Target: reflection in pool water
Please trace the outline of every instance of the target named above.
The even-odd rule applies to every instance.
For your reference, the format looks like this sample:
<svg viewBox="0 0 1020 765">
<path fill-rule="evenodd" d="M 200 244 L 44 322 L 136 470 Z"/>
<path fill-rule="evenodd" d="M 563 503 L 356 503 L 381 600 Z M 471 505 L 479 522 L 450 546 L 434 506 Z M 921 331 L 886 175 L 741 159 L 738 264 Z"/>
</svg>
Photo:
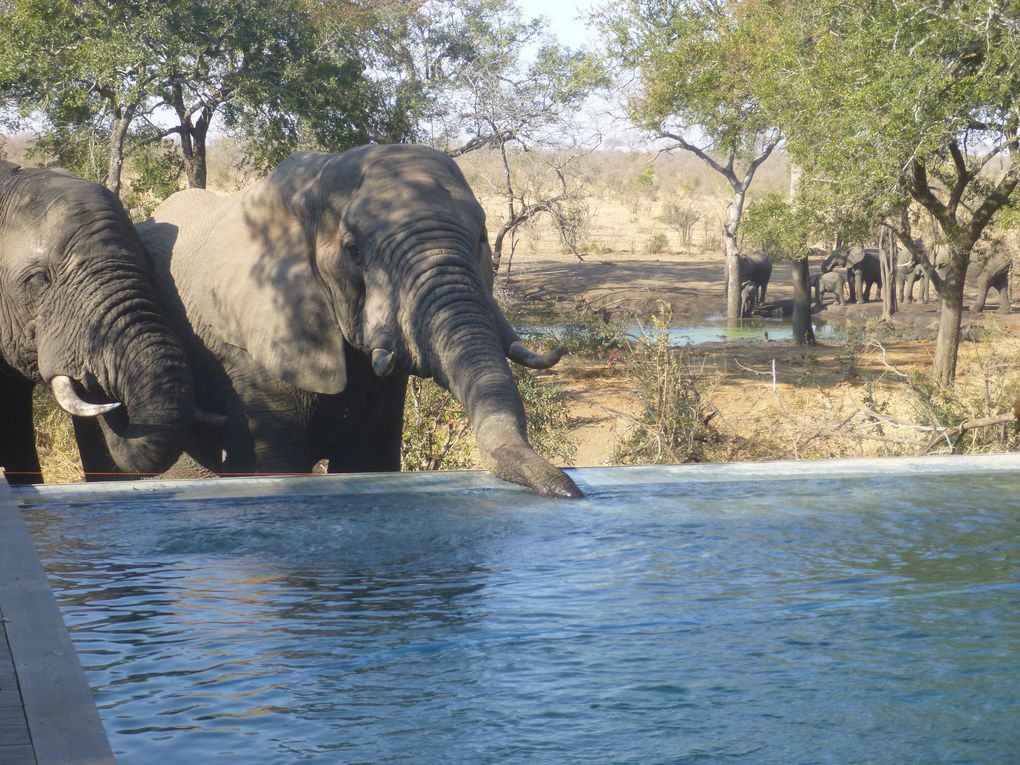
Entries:
<svg viewBox="0 0 1020 765">
<path fill-rule="evenodd" d="M 577 502 L 549 501 L 515 489 L 234 500 L 164 500 L 32 507 L 25 511 L 100 706 L 101 715 L 121 763 L 634 763 L 1007 763 L 1020 751 L 1020 511 L 1020 474 L 832 478 L 690 483 L 647 468 L 630 486 L 579 476 L 589 498 Z"/>
</svg>

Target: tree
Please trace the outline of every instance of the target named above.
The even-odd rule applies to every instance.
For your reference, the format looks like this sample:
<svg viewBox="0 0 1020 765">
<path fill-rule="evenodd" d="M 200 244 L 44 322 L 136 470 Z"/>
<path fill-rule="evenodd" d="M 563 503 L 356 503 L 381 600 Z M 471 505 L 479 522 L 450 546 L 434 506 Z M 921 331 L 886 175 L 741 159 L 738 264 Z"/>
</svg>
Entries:
<svg viewBox="0 0 1020 765">
<path fill-rule="evenodd" d="M 296 147 L 338 150 L 371 140 L 400 140 L 410 129 L 383 88 L 370 80 L 359 51 L 356 5 L 315 0 L 208 0 L 198 3 L 174 0 L 158 3 L 138 3 L 131 0 L 11 0 L 0 12 L 0 89 L 8 100 L 45 123 L 48 134 L 56 139 L 85 132 L 109 144 L 109 160 L 105 183 L 118 192 L 125 145 L 131 130 L 142 140 L 152 142 L 174 135 L 178 138 L 190 187 L 205 187 L 207 138 L 215 117 L 221 116 L 227 129 L 239 135 L 252 163 L 264 171 Z"/>
<path fill-rule="evenodd" d="M 155 96 L 161 63 L 152 59 L 148 38 L 159 33 L 168 21 L 169 8 L 161 3 L 99 2 L 95 0 L 13 0 L 0 8 L 0 91 L 7 103 L 16 106 L 26 116 L 43 117 L 46 123 L 43 144 L 55 149 L 59 159 L 88 178 L 106 183 L 115 193 L 119 193 L 125 143 L 132 122 Z M 101 152 L 106 154 L 105 167 L 101 168 L 94 158 Z"/>
<path fill-rule="evenodd" d="M 996 214 L 1011 202 L 1020 179 L 1020 165 L 1015 158 L 1020 142 L 1020 8 L 1018 0 L 984 0 L 980 2 L 908 0 L 886 3 L 838 0 L 750 0 L 751 9 L 785 41 L 770 66 L 774 111 L 788 136 L 788 150 L 804 167 L 804 186 L 826 186 L 826 194 L 842 199 L 856 222 L 874 226 L 887 218 L 902 246 L 921 262 L 940 293 L 941 308 L 933 371 L 937 381 L 948 386 L 955 380 L 965 276 L 973 248 Z M 908 228 L 911 204 L 926 210 L 936 220 L 947 256 L 945 276 L 936 274 L 927 253 L 917 246 Z"/>
<path fill-rule="evenodd" d="M 561 47 L 544 29 L 547 25 L 539 18 L 526 19 L 512 0 L 429 0 L 375 8 L 373 67 L 393 78 L 388 91 L 397 94 L 425 141 L 457 158 L 485 148 L 499 152 L 501 174 L 487 180 L 503 201 L 507 217 L 493 233 L 493 262 L 495 270 L 511 260 L 518 229 L 542 215 L 551 217 L 560 231 L 566 248 L 579 256 L 571 229 L 583 204 L 583 187 L 574 168 L 576 156 L 590 152 L 600 139 L 585 135 L 577 115 L 588 96 L 606 80 L 595 56 Z M 528 172 L 536 162 L 545 166 L 542 172 Z M 504 247 L 508 241 L 511 257 L 504 260 Z M 538 160 L 537 148 L 546 149 Z"/>
<path fill-rule="evenodd" d="M 810 242 L 816 237 L 819 222 L 810 208 L 803 205 L 799 198 L 791 201 L 784 200 L 780 194 L 770 194 L 749 205 L 744 226 L 744 238 L 755 246 L 772 254 L 775 259 L 789 261 L 792 269 L 792 282 L 794 286 L 793 334 L 796 345 L 815 344 L 815 339 L 811 319 L 811 298 L 807 264 Z"/>
<path fill-rule="evenodd" d="M 739 3 L 722 0 L 627 0 L 602 10 L 599 21 L 608 41 L 612 58 L 627 70 L 635 73 L 640 84 L 628 107 L 632 121 L 650 135 L 668 142 L 664 151 L 680 150 L 692 153 L 725 178 L 732 190 L 723 236 L 727 286 L 727 316 L 734 319 L 740 316 L 738 235 L 748 190 L 758 169 L 780 143 L 781 135 L 757 93 L 759 73 L 765 68 L 760 59 L 772 55 L 766 46 L 758 43 L 754 16 L 746 17 Z"/>
</svg>

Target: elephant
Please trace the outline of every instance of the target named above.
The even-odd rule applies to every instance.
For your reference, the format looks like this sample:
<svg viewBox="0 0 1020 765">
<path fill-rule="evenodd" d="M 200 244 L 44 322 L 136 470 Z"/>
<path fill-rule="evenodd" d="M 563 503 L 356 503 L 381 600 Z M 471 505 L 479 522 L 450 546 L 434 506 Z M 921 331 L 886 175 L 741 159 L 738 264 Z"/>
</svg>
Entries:
<svg viewBox="0 0 1020 765">
<path fill-rule="evenodd" d="M 842 247 L 835 250 L 822 262 L 821 271 L 826 273 L 838 267 L 845 268 L 850 296 L 850 302 L 869 302 L 872 285 L 876 286 L 876 300 L 880 297 L 882 283 L 879 253 L 878 249 L 866 249 L 858 245 L 850 248 Z"/>
<path fill-rule="evenodd" d="M 0 403 L 0 461 L 12 483 L 39 483 L 41 478 L 32 417 L 33 387 L 38 384 L 50 386 L 57 403 L 71 415 L 86 477 L 101 472 L 159 473 L 172 465 L 180 456 L 196 417 L 194 389 L 190 366 L 180 342 L 172 332 L 156 296 L 149 257 L 119 200 L 109 190 L 60 170 L 25 168 L 0 160 Z"/>
<path fill-rule="evenodd" d="M 1001 253 L 988 257 L 977 277 L 977 294 L 974 305 L 974 311 L 979 312 L 984 310 L 989 288 L 993 288 L 997 290 L 999 297 L 998 312 L 1003 313 L 1009 313 L 1011 300 L 1010 293 L 1010 279 L 1013 267 L 1012 257 L 1008 254 Z"/>
<path fill-rule="evenodd" d="M 770 256 L 764 252 L 756 252 L 749 255 L 738 254 L 739 264 L 739 278 L 742 286 L 749 281 L 757 287 L 755 299 L 756 304 L 761 305 L 765 303 L 767 288 L 772 272 L 772 264 Z"/>
<path fill-rule="evenodd" d="M 896 271 L 897 298 L 901 302 L 914 303 L 914 286 L 918 281 L 921 285 L 919 301 L 927 304 L 930 299 L 930 279 L 921 265 L 913 261 L 897 266 Z"/>
<path fill-rule="evenodd" d="M 844 294 L 847 287 L 847 280 L 844 273 L 837 271 L 830 271 L 824 273 L 814 274 L 811 278 L 811 285 L 814 291 L 816 304 L 819 309 L 823 307 L 823 294 L 828 293 L 833 294 L 835 305 L 842 305 L 844 301 Z"/>
<path fill-rule="evenodd" d="M 550 496 L 581 497 L 571 478 L 535 453 L 528 443 L 523 405 L 506 358 L 532 368 L 550 368 L 564 353 L 562 346 L 542 355 L 525 347 L 492 296 L 493 272 L 483 210 L 453 160 L 439 151 L 417 145 L 368 145 L 338 153 L 297 152 L 284 160 L 269 176 L 230 196 L 192 189 L 171 195 L 138 230 L 157 263 L 158 281 L 195 369 L 199 405 L 227 415 L 227 424 L 196 439 L 186 451 L 202 467 L 214 472 L 305 473 L 326 458 L 329 472 L 399 471 L 404 401 L 409 375 L 433 378 L 465 407 L 483 461 L 497 476 Z"/>
<path fill-rule="evenodd" d="M 744 281 L 741 286 L 741 318 L 747 318 L 752 316 L 757 303 L 758 285 L 750 281 Z"/>
</svg>

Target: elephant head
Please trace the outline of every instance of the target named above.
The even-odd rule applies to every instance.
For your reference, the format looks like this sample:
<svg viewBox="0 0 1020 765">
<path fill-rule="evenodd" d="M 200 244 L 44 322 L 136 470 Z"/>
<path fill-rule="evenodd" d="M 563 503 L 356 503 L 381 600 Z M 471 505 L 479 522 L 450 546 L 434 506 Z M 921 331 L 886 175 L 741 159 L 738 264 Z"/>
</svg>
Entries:
<svg viewBox="0 0 1020 765">
<path fill-rule="evenodd" d="M 50 385 L 58 404 L 75 417 L 98 417 L 109 455 L 124 472 L 162 472 L 178 458 L 195 417 L 191 371 L 181 346 L 165 324 L 155 298 L 147 254 L 120 203 L 108 190 L 59 170 L 25 169 L 0 161 L 0 360 L 28 382 Z"/>
<path fill-rule="evenodd" d="M 295 153 L 268 177 L 224 205 L 223 216 L 244 222 L 236 228 L 196 232 L 181 224 L 173 248 L 177 286 L 203 308 L 205 319 L 228 343 L 246 349 L 258 364 L 289 385 L 314 393 L 337 394 L 347 386 L 345 343 L 367 358 L 376 376 L 411 375 L 434 378 L 466 408 L 482 457 L 496 475 L 548 495 L 581 496 L 572 480 L 533 451 L 527 441 L 523 406 L 507 358 L 537 369 L 554 365 L 562 355 L 562 348 L 543 356 L 530 351 L 521 342 L 492 297 L 493 276 L 484 213 L 457 166 L 448 156 L 424 146 L 374 145 L 337 154 Z M 181 193 L 157 210 L 157 221 L 186 221 L 196 201 Z M 186 275 L 199 275 L 194 283 L 179 284 Z M 192 253 L 196 262 L 179 262 Z"/>
</svg>

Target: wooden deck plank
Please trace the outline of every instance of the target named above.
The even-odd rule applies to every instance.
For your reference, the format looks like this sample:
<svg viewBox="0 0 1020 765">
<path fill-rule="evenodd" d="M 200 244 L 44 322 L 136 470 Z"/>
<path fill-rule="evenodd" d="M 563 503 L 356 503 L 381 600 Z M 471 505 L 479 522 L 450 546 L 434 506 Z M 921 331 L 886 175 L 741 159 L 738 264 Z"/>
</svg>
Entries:
<svg viewBox="0 0 1020 765">
<path fill-rule="evenodd" d="M 20 512 L 5 480 L 0 477 L 0 606 L 7 643 L 27 724 L 29 744 L 14 744 L 0 748 L 0 758 L 6 765 L 7 761 L 37 765 L 113 765 L 114 759 L 88 684 Z M 10 735 L 16 737 L 16 719 Z M 34 755 L 26 760 L 26 750 Z"/>
</svg>

